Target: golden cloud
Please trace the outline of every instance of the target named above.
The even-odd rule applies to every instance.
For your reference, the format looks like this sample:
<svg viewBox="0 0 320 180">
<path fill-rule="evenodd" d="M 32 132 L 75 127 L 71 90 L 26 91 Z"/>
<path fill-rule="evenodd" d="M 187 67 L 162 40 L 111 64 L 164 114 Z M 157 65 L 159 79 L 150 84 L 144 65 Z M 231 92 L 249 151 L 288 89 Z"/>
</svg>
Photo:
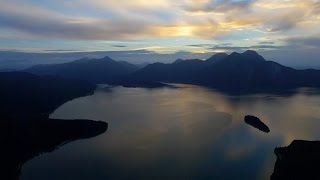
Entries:
<svg viewBox="0 0 320 180">
<path fill-rule="evenodd" d="M 62 10 L 58 12 L 47 7 L 26 4 L 19 1 L 10 1 L 0 0 L 0 28 L 12 29 L 35 37 L 40 36 L 43 38 L 84 39 L 103 40 L 112 40 L 135 39 L 150 37 L 192 37 L 210 39 L 225 36 L 237 30 L 257 30 L 265 33 L 272 32 L 278 35 L 286 31 L 290 30 L 297 33 L 303 31 L 307 28 L 319 28 L 320 1 L 312 0 L 246 0 L 241 2 L 232 0 L 219 1 L 215 0 L 179 0 L 175 1 L 165 0 L 153 0 L 155 1 L 143 0 L 118 1 L 110 0 L 72 0 L 67 3 L 61 0 L 56 1 L 57 5 L 64 6 L 60 9 L 65 9 L 72 4 L 72 6 L 79 16 L 72 15 Z M 91 11 L 98 11 L 97 15 L 88 16 Z M 86 12 L 82 16 L 81 12 Z"/>
</svg>

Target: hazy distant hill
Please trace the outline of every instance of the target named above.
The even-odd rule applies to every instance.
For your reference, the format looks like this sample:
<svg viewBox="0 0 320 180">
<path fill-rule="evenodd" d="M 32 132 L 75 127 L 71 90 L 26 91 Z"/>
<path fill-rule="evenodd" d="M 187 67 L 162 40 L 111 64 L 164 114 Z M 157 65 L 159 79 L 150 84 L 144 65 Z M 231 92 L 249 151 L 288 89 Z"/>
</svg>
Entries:
<svg viewBox="0 0 320 180">
<path fill-rule="evenodd" d="M 122 76 L 133 72 L 138 70 L 139 68 L 138 66 L 122 61 L 115 61 L 107 56 L 101 59 L 83 59 L 74 61 L 69 63 L 49 65 L 37 65 L 27 69 L 24 71 L 39 75 L 54 75 L 67 78 L 81 79 L 96 83 L 109 83 Z"/>
<path fill-rule="evenodd" d="M 285 88 L 304 87 L 320 87 L 320 70 L 296 70 L 271 61 L 267 61 L 255 51 L 247 51 L 243 53 L 233 53 L 229 55 L 225 54 L 217 54 L 213 56 L 205 61 L 197 60 L 180 60 L 170 64 L 157 63 L 151 64 L 140 70 L 134 73 L 130 77 L 131 79 L 140 80 L 156 81 L 167 82 L 188 83 L 208 86 L 222 89 L 237 90 Z"/>
</svg>

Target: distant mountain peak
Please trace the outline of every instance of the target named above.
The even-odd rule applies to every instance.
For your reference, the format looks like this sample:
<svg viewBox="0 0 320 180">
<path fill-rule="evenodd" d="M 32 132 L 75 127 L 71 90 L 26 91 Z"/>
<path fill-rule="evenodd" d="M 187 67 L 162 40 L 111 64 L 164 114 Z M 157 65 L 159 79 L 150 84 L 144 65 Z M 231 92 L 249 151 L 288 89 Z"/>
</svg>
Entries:
<svg viewBox="0 0 320 180">
<path fill-rule="evenodd" d="M 98 63 L 104 61 L 115 61 L 108 56 L 105 56 L 105 57 L 97 59 L 93 58 L 94 59 L 90 58 L 87 58 L 87 57 L 79 59 L 80 60 L 76 60 L 72 62 L 69 62 L 73 64 L 75 63 L 79 64 L 77 63 L 94 63 L 92 62 Z M 68 64 L 70 63 L 65 63 Z"/>
<path fill-rule="evenodd" d="M 242 59 L 242 60 L 259 61 L 265 61 L 265 59 L 255 51 L 251 50 L 248 50 L 242 53 L 234 52 L 230 54 L 228 59 L 232 59 L 237 60 Z"/>
<path fill-rule="evenodd" d="M 213 55 L 209 58 L 207 60 L 219 57 L 225 57 L 229 55 L 226 53 L 217 53 Z"/>
<path fill-rule="evenodd" d="M 243 53 L 241 54 L 244 55 L 248 58 L 255 60 L 261 60 L 265 61 L 265 59 L 259 54 L 255 51 L 251 50 L 248 50 Z"/>
<path fill-rule="evenodd" d="M 57 64 L 42 66 L 34 66 L 25 70 L 27 72 L 33 73 L 39 75 L 54 75 L 66 78 L 75 79 L 80 79 L 96 83 L 109 83 L 122 76 L 126 75 L 135 71 L 140 68 L 135 65 L 131 64 L 127 62 L 119 61 L 112 60 L 110 57 L 106 56 L 106 57 L 99 59 L 84 59 L 62 64 Z"/>
<path fill-rule="evenodd" d="M 242 54 L 250 54 L 255 55 L 259 55 L 256 51 L 252 50 L 247 50 Z"/>
<path fill-rule="evenodd" d="M 108 56 L 106 56 L 101 59 L 102 60 L 114 60 Z"/>
<path fill-rule="evenodd" d="M 215 63 L 220 61 L 226 58 L 227 56 L 228 58 L 228 54 L 224 53 L 217 53 L 211 56 L 211 57 L 206 60 L 206 62 L 208 62 Z"/>
<path fill-rule="evenodd" d="M 185 60 L 178 58 L 180 59 L 175 60 L 174 63 L 178 63 L 183 61 Z"/>
</svg>

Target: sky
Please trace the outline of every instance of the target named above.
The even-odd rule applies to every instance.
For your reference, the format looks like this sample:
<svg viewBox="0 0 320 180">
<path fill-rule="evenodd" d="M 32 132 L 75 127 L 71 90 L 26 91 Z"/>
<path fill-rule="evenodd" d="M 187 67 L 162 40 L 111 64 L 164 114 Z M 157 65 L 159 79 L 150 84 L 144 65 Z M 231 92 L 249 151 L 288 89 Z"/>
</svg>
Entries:
<svg viewBox="0 0 320 180">
<path fill-rule="evenodd" d="M 8 53 L 16 52 L 21 56 L 21 52 L 33 53 L 22 60 L 31 60 L 35 63 L 53 63 L 86 55 L 91 56 L 110 55 L 119 60 L 125 60 L 137 63 L 160 61 L 167 62 L 173 61 L 177 58 L 197 58 L 204 59 L 217 52 L 240 52 L 250 49 L 257 51 L 268 59 L 291 66 L 320 67 L 320 0 L 169 0 L 40 0 L 0 0 L 0 63 L 15 63 L 22 58 L 7 57 Z M 35 61 L 35 53 L 47 53 L 47 58 Z M 75 52 L 81 52 L 74 56 L 63 56 Z"/>
</svg>

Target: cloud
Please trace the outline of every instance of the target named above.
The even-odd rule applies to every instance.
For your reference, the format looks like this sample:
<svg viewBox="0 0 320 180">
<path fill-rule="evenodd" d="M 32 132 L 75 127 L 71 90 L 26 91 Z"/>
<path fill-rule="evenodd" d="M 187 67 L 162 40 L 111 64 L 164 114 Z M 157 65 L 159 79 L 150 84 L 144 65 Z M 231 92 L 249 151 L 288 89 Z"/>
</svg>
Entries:
<svg viewBox="0 0 320 180">
<path fill-rule="evenodd" d="M 316 34 L 318 35 L 308 36 L 296 37 L 292 37 L 285 39 L 285 41 L 288 45 L 296 47 L 314 48 L 320 48 L 320 34 Z"/>
<path fill-rule="evenodd" d="M 110 45 L 113 47 L 122 48 L 127 47 L 129 46 L 123 45 Z"/>
<path fill-rule="evenodd" d="M 218 45 L 213 47 L 210 49 L 217 50 L 224 50 L 230 52 L 237 51 L 254 50 L 263 50 L 278 49 L 282 48 L 282 46 L 266 45 L 261 45 L 245 46 L 222 46 Z"/>
<path fill-rule="evenodd" d="M 213 45 L 211 44 L 190 44 L 192 45 L 188 45 L 186 46 L 193 47 L 202 47 L 200 48 L 210 47 Z"/>
<path fill-rule="evenodd" d="M 203 48 L 218 51 L 233 52 L 237 51 L 237 52 L 241 51 L 252 50 L 260 50 L 258 51 L 265 50 L 276 50 L 284 48 L 284 46 L 277 45 L 273 45 L 273 44 L 268 42 L 264 42 L 262 43 L 258 43 L 257 45 L 245 46 L 238 46 L 234 45 L 231 43 L 224 43 L 216 45 L 217 44 L 197 44 L 189 45 L 187 46 L 198 48 Z"/>
<path fill-rule="evenodd" d="M 259 42 L 259 44 L 266 45 L 271 45 L 275 44 L 275 42 L 269 41 L 263 41 Z"/>
<path fill-rule="evenodd" d="M 302 12 L 304 11 L 293 10 L 295 11 L 288 12 L 284 14 L 279 15 L 274 17 L 272 17 L 268 20 L 265 23 L 268 32 L 277 32 L 286 31 L 294 28 L 298 26 L 299 24 L 300 23 L 304 21 L 306 15 Z"/>
<path fill-rule="evenodd" d="M 174 1 L 166 0 L 158 0 L 154 1 L 144 0 L 117 1 L 111 0 L 72 0 L 68 1 L 60 0 L 53 1 L 45 0 L 38 2 L 31 0 L 29 2 L 14 0 L 10 1 L 4 0 L 0 0 L 0 29 L 8 34 L 15 34 L 17 38 L 42 39 L 99 40 L 137 40 L 148 38 L 177 37 L 187 37 L 203 39 L 217 39 L 226 38 L 233 35 L 239 31 L 254 32 L 269 34 L 283 35 L 288 31 L 295 33 L 306 31 L 311 28 L 319 27 L 320 2 L 313 0 L 292 0 L 288 1 L 268 0 L 178 0 Z"/>
<path fill-rule="evenodd" d="M 148 28 L 148 24 L 146 19 L 130 19 L 129 17 L 125 19 L 104 19 L 63 15 L 55 12 L 45 11 L 39 8 L 31 6 L 20 6 L 8 3 L 1 3 L 0 10 L 0 27 L 4 28 L 17 30 L 31 36 L 43 38 L 77 39 L 103 40 L 104 39 L 125 39 L 134 36 L 143 36 L 144 33 L 149 33 L 150 28 Z"/>
<path fill-rule="evenodd" d="M 228 13 L 238 11 L 243 11 L 248 9 L 255 1 L 256 0 L 189 0 L 184 7 L 185 11 L 196 12 L 209 12 L 224 13 Z"/>
</svg>

